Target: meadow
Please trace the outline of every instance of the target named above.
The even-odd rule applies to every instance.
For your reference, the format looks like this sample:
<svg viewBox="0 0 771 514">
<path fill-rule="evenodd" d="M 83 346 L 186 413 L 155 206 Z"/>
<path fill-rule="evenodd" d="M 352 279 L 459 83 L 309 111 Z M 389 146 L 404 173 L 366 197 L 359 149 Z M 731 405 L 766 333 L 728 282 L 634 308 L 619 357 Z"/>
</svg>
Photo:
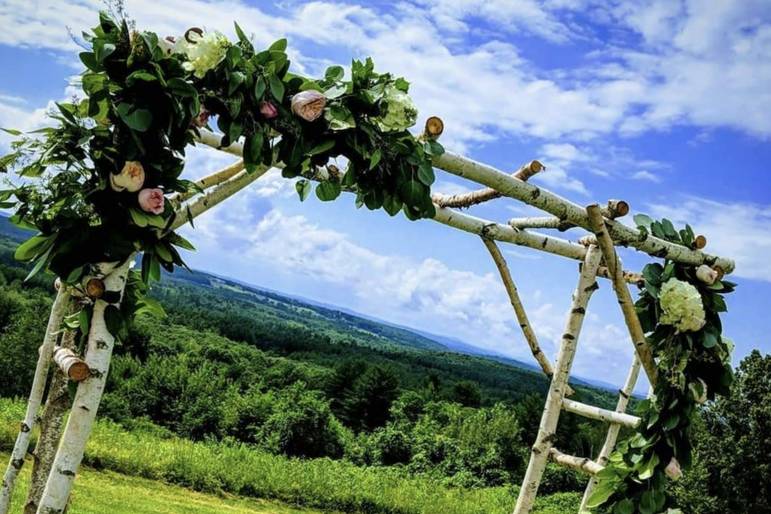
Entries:
<svg viewBox="0 0 771 514">
<path fill-rule="evenodd" d="M 164 502 L 167 495 L 175 496 L 179 489 L 166 489 L 151 482 L 134 482 L 137 477 L 181 486 L 205 493 L 276 500 L 288 505 L 330 511 L 393 514 L 492 514 L 510 512 L 518 490 L 515 486 L 471 489 L 447 487 L 432 479 L 411 477 L 392 468 L 355 466 L 344 461 L 325 459 L 300 460 L 266 453 L 239 443 L 211 442 L 195 442 L 175 437 L 162 437 L 153 433 L 152 427 L 129 431 L 110 421 L 100 420 L 86 451 L 85 463 L 90 467 L 77 482 L 72 514 L 99 512 L 86 498 L 105 496 L 100 502 L 113 501 L 124 506 L 139 501 L 144 490 L 149 495 L 160 494 L 159 501 Z M 23 413 L 23 404 L 3 398 L 0 402 L 0 448 L 8 450 L 13 442 L 18 421 Z M 579 493 L 559 493 L 540 498 L 535 513 L 556 514 L 577 510 L 580 497 Z M 108 493 L 110 488 L 98 488 L 100 480 L 131 495 L 131 483 L 146 486 L 127 503 Z M 169 503 L 199 505 L 200 511 L 190 510 L 178 511 L 205 513 L 210 497 L 173 498 Z M 297 512 L 290 510 L 259 510 L 260 506 L 234 502 L 234 512 Z M 159 512 L 149 498 L 146 512 Z M 173 506 L 163 512 L 176 512 Z M 222 500 L 224 506 L 232 500 Z M 120 510 L 108 510 L 120 514 Z"/>
</svg>

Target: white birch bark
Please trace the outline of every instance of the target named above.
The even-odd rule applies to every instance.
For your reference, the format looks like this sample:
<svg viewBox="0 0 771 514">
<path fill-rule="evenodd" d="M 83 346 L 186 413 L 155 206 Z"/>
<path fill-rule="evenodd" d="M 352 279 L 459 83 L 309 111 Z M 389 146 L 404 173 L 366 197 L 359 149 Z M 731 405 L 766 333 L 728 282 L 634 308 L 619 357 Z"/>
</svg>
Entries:
<svg viewBox="0 0 771 514">
<path fill-rule="evenodd" d="M 595 475 L 601 471 L 604 467 L 592 460 L 584 457 L 579 457 L 563 453 L 555 448 L 550 448 L 549 453 L 550 457 L 557 463 L 563 466 L 592 475 Z"/>
<path fill-rule="evenodd" d="M 616 412 L 625 412 L 637 381 L 641 365 L 639 359 L 635 352 L 634 357 L 624 384 L 619 391 L 619 395 L 616 407 Z M 615 448 L 621 426 L 613 423 L 609 428 L 603 445 L 596 461 L 599 465 L 603 466 L 607 465 L 610 455 Z M 598 482 L 593 476 L 588 483 L 583 496 L 579 512 L 585 511 L 587 502 Z"/>
<path fill-rule="evenodd" d="M 448 196 L 437 194 L 433 196 L 434 202 L 443 207 L 461 208 L 465 208 L 498 198 L 503 197 L 502 193 L 495 189 L 490 187 L 486 187 L 478 190 L 465 193 Z M 546 168 L 538 161 L 534 160 L 522 166 L 510 176 L 520 181 L 526 181 L 531 177 Z"/>
<path fill-rule="evenodd" d="M 244 169 L 244 160 L 240 159 L 238 161 L 198 180 L 194 183 L 197 187 L 204 191 L 220 184 L 231 178 Z M 198 192 L 193 190 L 182 193 L 178 193 L 170 197 L 168 200 L 175 209 L 183 202 L 195 196 Z"/>
<path fill-rule="evenodd" d="M 482 238 L 483 242 L 488 250 L 498 270 L 516 317 L 519 325 L 535 359 L 539 364 L 545 375 L 551 379 L 554 372 L 551 363 L 542 351 L 538 342 L 537 337 L 530 323 L 505 259 L 499 249 L 495 242 L 489 239 Z M 573 393 L 572 389 L 568 385 L 567 396 Z"/>
<path fill-rule="evenodd" d="M 514 514 L 528 514 L 532 508 L 545 469 L 556 430 L 575 353 L 588 302 L 592 294 L 598 287 L 596 280 L 596 272 L 601 256 L 597 247 L 589 247 L 584 264 L 581 269 L 578 285 L 574 293 L 571 306 L 561 344 L 555 372 L 548 393 L 536 440 L 531 451 L 531 455 L 514 512 Z"/>
<path fill-rule="evenodd" d="M 78 385 L 72 409 L 38 508 L 38 514 L 62 514 L 66 507 L 76 473 L 82 460 L 87 440 L 90 435 L 105 385 L 115 338 L 108 330 L 105 318 L 105 310 L 111 305 L 119 308 L 120 300 L 115 305 L 98 298 L 94 304 L 87 344 L 86 361 L 91 371 L 91 377 Z M 121 299 L 126 284 L 129 267 L 133 259 L 133 255 L 104 278 L 106 290 L 119 292 Z"/>
<path fill-rule="evenodd" d="M 561 219 L 575 224 L 591 231 L 591 227 L 585 209 L 578 205 L 547 190 L 527 182 L 518 180 L 492 167 L 446 151 L 434 160 L 434 165 L 441 169 L 497 190 L 504 195 L 516 199 L 545 211 Z M 609 234 L 616 244 L 631 246 L 652 256 L 668 258 L 676 262 L 698 266 L 704 264 L 720 267 L 724 272 L 729 273 L 735 268 L 733 261 L 662 240 L 651 235 L 642 235 L 638 230 L 609 219 L 607 223 Z"/>
<path fill-rule="evenodd" d="M 70 379 L 76 382 L 80 382 L 88 378 L 90 371 L 87 364 L 71 349 L 63 346 L 58 346 L 54 348 L 53 358 L 59 369 L 63 373 Z"/>
<path fill-rule="evenodd" d="M 595 406 L 589 405 L 565 398 L 562 403 L 563 410 L 577 414 L 584 417 L 612 424 L 616 424 L 630 428 L 636 428 L 640 422 L 640 418 L 623 412 L 612 411 Z"/>
<path fill-rule="evenodd" d="M 613 286 L 635 349 L 651 385 L 656 385 L 658 371 L 651 348 L 648 344 L 635 309 L 634 303 L 626 283 L 623 277 L 622 264 L 616 252 L 615 247 L 608 232 L 607 227 L 610 222 L 602 217 L 599 207 L 595 204 L 588 206 L 586 210 L 589 221 L 603 255 L 607 268 L 611 274 Z"/>
<path fill-rule="evenodd" d="M 53 375 L 40 421 L 40 432 L 35 446 L 33 467 L 24 510 L 24 514 L 35 514 L 41 496 L 56 453 L 57 447 L 62 433 L 64 416 L 69 408 L 68 377 L 60 370 L 55 370 Z M 70 349 L 74 349 L 76 332 L 68 329 L 62 336 L 61 347 Z"/>
<path fill-rule="evenodd" d="M 66 312 L 70 296 L 66 287 L 59 287 L 50 314 L 43 342 L 40 348 L 32 385 L 24 419 L 21 424 L 10 459 L 3 478 L 2 489 L 0 493 L 0 514 L 7 514 L 10 504 L 11 497 L 17 476 L 24 463 L 24 459 L 29 447 L 32 430 L 35 425 L 45 389 L 52 352 L 55 345 L 60 326 Z"/>
</svg>

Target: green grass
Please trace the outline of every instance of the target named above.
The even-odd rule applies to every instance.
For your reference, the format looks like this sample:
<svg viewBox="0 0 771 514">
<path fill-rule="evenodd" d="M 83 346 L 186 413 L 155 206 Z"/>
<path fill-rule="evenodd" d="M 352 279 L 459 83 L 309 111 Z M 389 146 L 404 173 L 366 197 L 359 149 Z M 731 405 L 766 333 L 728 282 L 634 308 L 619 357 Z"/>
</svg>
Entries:
<svg viewBox="0 0 771 514">
<path fill-rule="evenodd" d="M 505 487 L 474 489 L 450 488 L 428 478 L 410 477 L 397 468 L 359 467 L 346 462 L 326 459 L 300 460 L 265 453 L 243 444 L 193 442 L 175 437 L 164 437 L 145 431 L 128 431 L 113 422 L 99 420 L 87 448 L 85 463 L 93 467 L 133 476 L 175 484 L 203 492 L 275 500 L 292 505 L 335 511 L 394 514 L 509 514 L 516 500 L 517 487 Z M 23 406 L 18 402 L 0 399 L 0 447 L 10 448 L 15 438 L 19 420 L 23 414 Z M 579 493 L 564 493 L 540 498 L 534 511 L 538 514 L 559 514 L 578 511 Z"/>
<path fill-rule="evenodd" d="M 265 500 L 236 498 L 231 496 L 217 496 L 196 492 L 184 488 L 142 478 L 132 477 L 105 470 L 99 471 L 84 467 L 78 475 L 69 512 L 71 514 L 229 514 L 316 514 L 321 511 L 296 508 Z M 26 494 L 30 470 L 26 465 L 13 494 L 11 514 L 21 513 Z M 8 454 L 0 454 L 4 462 L 8 458 Z"/>
</svg>

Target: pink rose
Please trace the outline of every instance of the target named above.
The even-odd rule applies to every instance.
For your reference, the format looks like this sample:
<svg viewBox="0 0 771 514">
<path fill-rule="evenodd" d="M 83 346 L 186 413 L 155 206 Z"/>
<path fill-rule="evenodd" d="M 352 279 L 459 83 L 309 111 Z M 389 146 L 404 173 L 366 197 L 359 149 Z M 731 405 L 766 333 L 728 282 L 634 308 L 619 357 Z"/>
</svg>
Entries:
<svg viewBox="0 0 771 514">
<path fill-rule="evenodd" d="M 322 115 L 326 102 L 326 97 L 318 91 L 313 90 L 309 90 L 298 93 L 291 98 L 291 108 L 293 113 L 303 119 L 310 122 L 314 121 Z"/>
<path fill-rule="evenodd" d="M 191 124 L 196 127 L 201 128 L 205 127 L 207 124 L 211 113 L 203 105 L 200 108 L 199 114 L 191 120 Z"/>
<path fill-rule="evenodd" d="M 671 479 L 675 481 L 679 480 L 682 476 L 682 471 L 678 461 L 673 456 L 665 469 L 665 474 Z"/>
<path fill-rule="evenodd" d="M 278 110 L 275 105 L 268 101 L 262 101 L 259 105 L 259 111 L 266 119 L 270 119 L 275 118 L 278 114 Z"/>
<path fill-rule="evenodd" d="M 139 192 L 138 197 L 138 202 L 141 209 L 146 212 L 158 215 L 164 211 L 164 206 L 165 198 L 161 189 L 153 188 L 155 189 L 144 189 Z"/>
<path fill-rule="evenodd" d="M 137 161 L 126 161 L 120 173 L 121 174 L 110 174 L 110 185 L 113 190 L 119 192 L 125 190 L 132 192 L 136 192 L 141 189 L 145 179 L 145 173 L 142 164 Z"/>
</svg>

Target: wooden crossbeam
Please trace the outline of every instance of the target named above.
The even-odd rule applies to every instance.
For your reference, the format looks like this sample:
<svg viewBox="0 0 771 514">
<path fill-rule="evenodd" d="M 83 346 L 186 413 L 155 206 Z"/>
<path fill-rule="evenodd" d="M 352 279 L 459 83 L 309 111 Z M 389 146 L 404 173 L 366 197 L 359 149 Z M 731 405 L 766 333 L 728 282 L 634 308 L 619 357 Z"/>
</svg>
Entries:
<svg viewBox="0 0 771 514">
<path fill-rule="evenodd" d="M 553 461 L 565 467 L 589 474 L 593 476 L 600 472 L 604 467 L 589 458 L 575 456 L 564 453 L 552 447 L 549 452 L 549 455 Z"/>
<path fill-rule="evenodd" d="M 635 428 L 639 425 L 640 421 L 639 417 L 624 413 L 605 409 L 565 398 L 562 402 L 562 408 L 566 411 L 580 415 L 587 418 L 620 425 L 631 428 Z"/>
</svg>

